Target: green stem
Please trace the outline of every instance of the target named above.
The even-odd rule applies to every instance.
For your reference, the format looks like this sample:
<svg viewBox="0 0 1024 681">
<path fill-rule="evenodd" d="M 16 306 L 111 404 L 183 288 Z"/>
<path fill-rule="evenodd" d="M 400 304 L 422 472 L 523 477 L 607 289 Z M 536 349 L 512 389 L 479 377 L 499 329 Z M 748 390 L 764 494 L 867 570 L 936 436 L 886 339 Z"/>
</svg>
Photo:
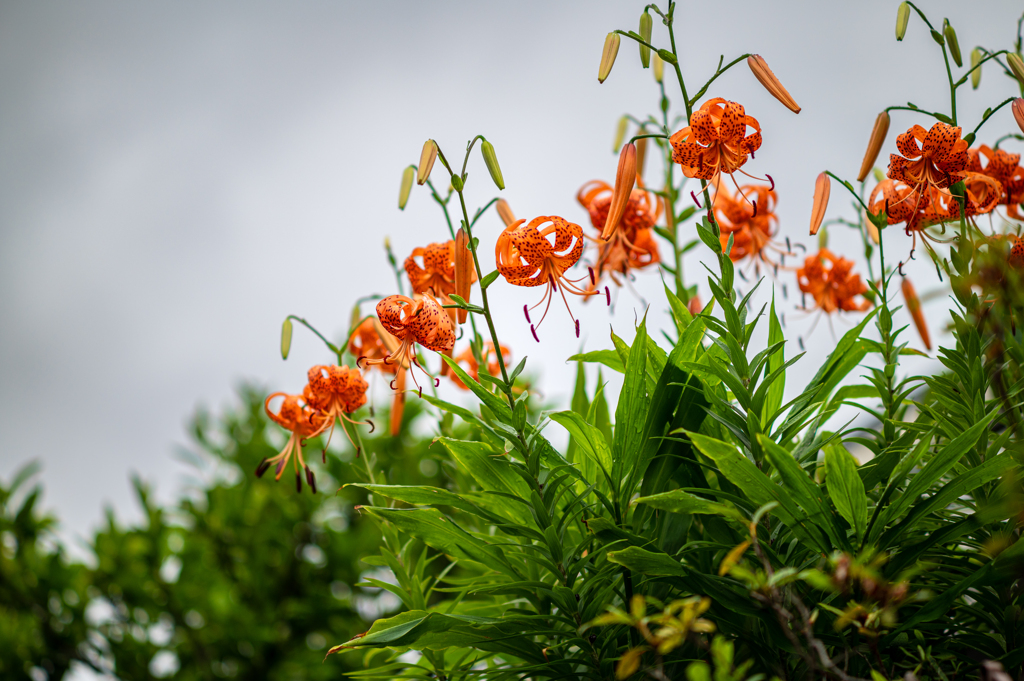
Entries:
<svg viewBox="0 0 1024 681">
<path fill-rule="evenodd" d="M 952 116 L 951 117 L 953 126 L 957 125 L 956 92 L 956 87 L 954 83 L 950 66 L 947 47 L 944 43 L 942 46 L 942 51 L 945 64 L 950 91 Z"/>
<path fill-rule="evenodd" d="M 1013 102 L 1016 98 L 1012 97 L 1005 100 L 998 105 L 992 109 L 988 116 L 982 119 L 972 133 L 976 136 L 981 127 L 992 117 L 990 116 L 1004 106 Z M 999 138 L 1004 140 L 1005 138 Z"/>
</svg>

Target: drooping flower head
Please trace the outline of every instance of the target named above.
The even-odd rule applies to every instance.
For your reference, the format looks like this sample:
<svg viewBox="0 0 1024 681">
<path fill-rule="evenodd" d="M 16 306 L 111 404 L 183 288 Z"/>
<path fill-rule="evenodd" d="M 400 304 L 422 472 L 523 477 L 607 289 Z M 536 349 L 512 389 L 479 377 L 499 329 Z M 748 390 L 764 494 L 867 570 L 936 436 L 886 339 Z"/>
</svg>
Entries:
<svg viewBox="0 0 1024 681">
<path fill-rule="evenodd" d="M 997 181 L 1001 187 L 1000 197 L 997 202 L 1008 206 L 1007 212 L 1012 217 L 1019 219 L 1024 219 L 1018 212 L 1018 206 L 1024 199 L 1024 169 L 1020 165 L 1020 154 L 1013 154 L 1001 149 L 992 149 L 986 145 L 982 145 L 978 148 L 968 150 L 969 158 L 968 171 L 982 174 Z M 981 160 L 983 156 L 986 162 L 983 167 Z"/>
<path fill-rule="evenodd" d="M 607 272 L 616 284 L 620 284 L 615 274 L 628 275 L 628 270 L 639 269 L 660 261 L 657 244 L 653 237 L 652 229 L 661 213 L 661 204 L 653 194 L 643 189 L 641 184 L 639 188 L 632 190 L 620 221 L 606 240 L 600 236 L 596 239 L 598 250 L 595 266 L 597 273 L 587 290 L 595 290 L 599 281 Z M 612 187 L 603 181 L 594 180 L 588 183 L 579 190 L 577 200 L 590 213 L 591 222 L 600 234 L 605 228 L 612 196 Z"/>
<path fill-rule="evenodd" d="M 367 318 L 362 321 L 352 334 L 348 345 L 349 352 L 359 359 L 360 364 L 364 359 L 382 360 L 390 353 L 397 349 L 399 343 L 395 338 L 379 327 L 379 322 L 372 318 Z M 374 365 L 376 369 L 384 373 L 394 374 L 398 371 L 399 365 L 381 362 Z"/>
<path fill-rule="evenodd" d="M 524 313 L 530 323 L 529 310 L 545 304 L 544 313 L 536 324 L 531 323 L 531 330 L 537 340 L 536 327 L 541 324 L 546 315 L 556 290 L 560 293 L 575 324 L 576 335 L 579 336 L 579 323 L 571 313 L 564 292 L 582 296 L 596 295 L 597 291 L 586 291 L 576 284 L 583 279 L 572 280 L 564 276 L 565 272 L 580 260 L 583 249 L 583 232 L 580 226 L 557 216 L 540 216 L 527 223 L 521 219 L 509 225 L 498 237 L 495 250 L 497 269 L 511 285 L 527 287 L 546 286 L 546 291 L 542 299 L 531 308 L 524 304 Z"/>
<path fill-rule="evenodd" d="M 336 421 L 343 420 L 356 425 L 360 424 L 347 416 L 353 413 L 367 402 L 366 392 L 369 387 L 358 369 L 334 365 L 316 365 L 309 369 L 307 376 L 308 382 L 303 391 L 303 397 L 308 405 L 324 418 L 319 429 L 312 434 L 317 435 L 329 429 L 332 436 Z M 344 426 L 342 429 L 358 453 L 359 448 L 353 441 Z M 326 460 L 326 446 L 323 456 Z"/>
<path fill-rule="evenodd" d="M 276 392 L 267 397 L 265 401 L 265 411 L 270 419 L 291 433 L 284 448 L 276 456 L 264 459 L 256 469 L 256 476 L 261 477 L 270 466 L 275 466 L 275 479 L 279 480 L 289 461 L 294 457 L 297 491 L 301 492 L 303 476 L 314 494 L 316 491 L 315 476 L 304 460 L 302 449 L 304 441 L 322 431 L 327 417 L 310 407 L 300 395 L 291 395 L 281 392 Z M 279 397 L 284 397 L 276 414 L 270 407 L 271 401 Z"/>
<path fill-rule="evenodd" d="M 901 154 L 891 154 L 887 176 L 892 180 L 905 183 L 914 191 L 924 195 L 929 187 L 945 190 L 963 178 L 969 161 L 967 142 L 961 138 L 961 129 L 938 121 L 927 131 L 918 124 L 897 137 L 897 147 Z"/>
<path fill-rule="evenodd" d="M 467 348 L 454 357 L 454 361 L 465 368 L 467 374 L 475 380 L 479 380 L 480 363 L 474 354 L 471 346 Z M 497 355 L 494 351 L 494 344 L 490 341 L 486 341 L 482 349 L 482 359 L 488 373 L 492 376 L 497 376 L 500 370 Z M 510 363 L 512 357 L 510 349 L 504 345 L 500 345 L 501 355 L 506 366 Z M 454 373 L 450 376 L 456 386 L 464 390 L 469 389 Z"/>
<path fill-rule="evenodd" d="M 868 291 L 867 287 L 858 274 L 852 273 L 853 262 L 845 258 L 837 256 L 827 249 L 821 249 L 819 252 L 806 258 L 803 266 L 797 270 L 799 288 L 805 294 L 809 294 L 813 301 L 813 307 L 827 314 L 839 311 L 864 311 L 871 305 L 867 300 L 857 298 Z"/>
<path fill-rule="evenodd" d="M 440 243 L 432 243 L 425 247 L 416 247 L 405 261 L 404 266 L 412 287 L 413 292 L 421 294 L 430 292 L 435 296 L 447 295 L 455 292 L 455 275 L 454 268 L 455 246 L 454 240 Z"/>
<path fill-rule="evenodd" d="M 382 358 L 366 359 L 360 363 L 365 366 L 388 364 L 399 366 L 416 366 L 426 373 L 416 357 L 416 344 L 437 352 L 446 352 L 453 349 L 455 338 L 455 326 L 451 318 L 431 295 L 418 295 L 415 299 L 400 295 L 392 295 L 379 301 L 376 310 L 381 326 L 399 341 L 399 346 Z"/>
<path fill-rule="evenodd" d="M 791 255 L 789 251 L 775 242 L 773 238 L 778 229 L 778 219 L 775 213 L 777 198 L 776 192 L 766 187 L 758 185 L 740 186 L 734 196 L 722 182 L 718 181 L 713 207 L 721 231 L 720 236 L 723 252 L 727 246 L 731 234 L 733 241 L 733 247 L 729 255 L 734 262 L 749 258 L 757 265 L 758 261 L 774 266 L 779 266 L 772 254 Z"/>
<path fill-rule="evenodd" d="M 743 105 L 721 98 L 715 98 L 706 102 L 690 116 L 689 125 L 672 135 L 670 139 L 673 149 L 672 160 L 681 165 L 684 174 L 688 177 L 710 180 L 718 173 L 732 174 L 744 165 L 749 155 L 760 147 L 762 140 L 759 123 L 756 119 L 745 114 Z M 747 135 L 748 126 L 754 131 Z"/>
</svg>

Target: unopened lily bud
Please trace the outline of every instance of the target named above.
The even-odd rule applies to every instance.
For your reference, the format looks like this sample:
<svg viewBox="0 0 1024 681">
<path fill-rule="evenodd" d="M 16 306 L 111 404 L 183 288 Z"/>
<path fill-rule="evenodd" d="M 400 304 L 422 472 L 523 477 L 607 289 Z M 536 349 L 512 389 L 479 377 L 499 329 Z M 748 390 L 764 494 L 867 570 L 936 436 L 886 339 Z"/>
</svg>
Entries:
<svg viewBox="0 0 1024 681">
<path fill-rule="evenodd" d="M 410 196 L 416 173 L 414 166 L 409 166 L 403 171 L 400 189 L 399 200 L 398 205 L 400 210 L 404 210 Z"/>
<path fill-rule="evenodd" d="M 613 142 L 613 152 L 619 152 L 620 150 L 626 134 L 629 122 L 629 118 L 627 115 L 623 115 L 619 120 L 617 124 L 615 135 Z"/>
<path fill-rule="evenodd" d="M 405 402 L 406 392 L 405 390 L 407 369 L 403 368 L 399 368 L 394 383 L 394 395 L 392 407 L 390 415 L 390 433 L 392 437 L 396 437 L 400 434 Z M 442 360 L 442 365 L 447 366 L 445 365 Z"/>
<path fill-rule="evenodd" d="M 620 37 L 617 33 L 613 32 L 607 35 L 599 67 L 599 73 L 598 77 L 599 83 L 603 83 L 610 73 L 614 64 L 620 44 Z"/>
<path fill-rule="evenodd" d="M 818 244 L 819 250 L 827 249 L 828 245 L 828 240 L 829 234 L 827 226 L 819 230 L 818 237 Z"/>
<path fill-rule="evenodd" d="M 979 48 L 974 48 L 971 53 L 971 68 L 972 66 L 971 77 L 972 89 L 976 89 L 980 86 L 981 72 L 980 62 L 983 56 Z"/>
<path fill-rule="evenodd" d="M 290 318 L 286 318 L 283 323 L 281 337 L 281 351 L 282 359 L 287 359 L 289 354 L 292 336 L 293 326 Z"/>
<path fill-rule="evenodd" d="M 752 72 L 759 81 L 768 91 L 773 96 L 785 106 L 796 114 L 802 110 L 792 97 L 774 74 L 760 55 L 751 55 L 747 60 L 748 65 Z"/>
<path fill-rule="evenodd" d="M 1018 98 L 1011 103 L 1011 109 L 1014 117 L 1023 134 L 1024 132 L 1024 99 Z"/>
<path fill-rule="evenodd" d="M 434 140 L 428 139 L 424 144 L 421 154 L 417 175 L 417 184 L 422 185 L 426 182 L 430 175 L 432 167 L 437 157 L 438 148 Z"/>
<path fill-rule="evenodd" d="M 648 138 L 642 138 L 636 141 L 637 155 L 636 168 L 636 174 L 638 178 L 642 178 L 644 166 L 647 142 L 648 142 Z"/>
<path fill-rule="evenodd" d="M 905 35 L 909 21 L 911 9 L 908 2 L 902 2 L 899 6 L 897 15 L 896 30 L 896 37 L 897 41 L 902 41 Z"/>
<path fill-rule="evenodd" d="M 488 140 L 484 139 L 481 145 L 481 150 L 486 166 L 495 185 L 502 191 L 505 187 L 502 175 L 493 146 Z"/>
<path fill-rule="evenodd" d="M 456 234 L 454 263 L 455 293 L 468 303 L 470 301 L 473 267 L 472 253 L 469 247 L 469 238 L 464 229 L 460 228 Z M 457 309 L 458 323 L 463 324 L 467 319 L 468 311 L 464 309 Z"/>
<path fill-rule="evenodd" d="M 1007 63 L 1014 75 L 1023 86 L 1024 84 L 1024 61 L 1022 61 L 1021 56 L 1014 53 L 1007 54 Z"/>
<path fill-rule="evenodd" d="M 904 277 L 902 283 L 902 291 L 908 311 L 912 317 L 916 328 L 927 350 L 932 350 L 929 332 L 921 307 L 920 301 L 912 284 L 908 278 Z"/>
<path fill-rule="evenodd" d="M 610 201 L 608 214 L 603 229 L 601 239 L 608 239 L 617 226 L 623 215 L 629 198 L 636 181 L 636 146 L 632 143 L 628 143 L 621 150 L 613 191 Z"/>
<path fill-rule="evenodd" d="M 879 245 L 880 241 L 880 235 L 878 227 L 873 223 L 867 213 L 864 213 L 863 218 L 865 228 L 870 239 L 875 245 Z"/>
<path fill-rule="evenodd" d="M 656 82 L 661 83 L 663 82 L 664 62 L 656 52 L 653 56 L 653 71 Z"/>
<path fill-rule="evenodd" d="M 812 210 L 810 225 L 810 235 L 813 236 L 817 234 L 822 222 L 827 208 L 830 192 L 830 178 L 826 172 L 822 172 L 816 179 Z"/>
<path fill-rule="evenodd" d="M 687 304 L 687 309 L 690 314 L 694 316 L 701 313 L 703 309 L 703 306 L 699 295 L 693 295 Z"/>
<path fill-rule="evenodd" d="M 958 67 L 963 67 L 962 58 L 958 43 L 957 37 L 954 29 L 947 21 L 944 21 L 943 33 L 950 55 Z"/>
<path fill-rule="evenodd" d="M 866 152 L 858 176 L 858 181 L 862 183 L 873 167 L 876 161 L 881 148 L 885 140 L 890 123 L 890 118 L 887 112 L 883 111 L 878 116 L 873 127 Z"/>
<path fill-rule="evenodd" d="M 499 199 L 496 203 L 496 210 L 506 227 L 516 221 L 516 219 L 508 203 L 503 199 Z"/>
<path fill-rule="evenodd" d="M 641 15 L 639 26 L 639 35 L 646 43 L 650 43 L 651 39 L 653 23 L 652 16 L 645 10 Z M 641 44 L 639 46 L 640 56 L 643 68 L 648 68 L 650 64 L 651 54 L 650 48 L 647 45 Z"/>
</svg>

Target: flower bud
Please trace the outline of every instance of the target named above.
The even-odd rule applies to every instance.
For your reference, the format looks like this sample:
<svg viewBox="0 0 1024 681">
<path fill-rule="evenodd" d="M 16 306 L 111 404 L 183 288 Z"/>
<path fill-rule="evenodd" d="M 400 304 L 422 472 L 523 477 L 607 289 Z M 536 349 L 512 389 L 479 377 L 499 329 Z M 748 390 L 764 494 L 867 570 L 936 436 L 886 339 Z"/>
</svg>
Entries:
<svg viewBox="0 0 1024 681">
<path fill-rule="evenodd" d="M 290 318 L 286 318 L 283 323 L 281 337 L 281 351 L 282 359 L 287 359 L 290 351 L 293 327 L 292 322 Z"/>
<path fill-rule="evenodd" d="M 484 139 L 481 145 L 481 151 L 486 166 L 495 185 L 502 191 L 505 187 L 502 175 L 493 146 L 488 140 Z"/>
<path fill-rule="evenodd" d="M 675 55 L 670 51 L 665 49 L 659 49 L 658 54 L 662 60 L 668 63 L 673 65 L 677 63 L 677 59 Z"/>
<path fill-rule="evenodd" d="M 928 328 L 921 308 L 920 301 L 912 284 L 908 278 L 904 277 L 902 283 L 902 293 L 904 297 L 908 311 L 912 317 L 916 328 L 927 350 L 932 349 Z"/>
<path fill-rule="evenodd" d="M 1014 117 L 1023 134 L 1024 132 L 1024 99 L 1018 98 L 1011 103 L 1011 109 Z"/>
<path fill-rule="evenodd" d="M 397 373 L 394 383 L 394 394 L 392 407 L 390 415 L 390 433 L 392 437 L 396 437 L 400 434 L 406 395 L 405 391 L 407 370 L 404 368 L 400 368 Z M 447 366 L 442 361 L 442 365 Z"/>
<path fill-rule="evenodd" d="M 400 210 L 404 210 L 410 196 L 413 183 L 416 174 L 416 170 L 413 166 L 409 166 L 403 171 L 400 189 L 399 200 L 398 205 Z"/>
<path fill-rule="evenodd" d="M 599 83 L 603 83 L 610 73 L 614 64 L 620 44 L 620 37 L 616 32 L 607 34 L 599 67 L 599 73 L 598 77 Z"/>
<path fill-rule="evenodd" d="M 693 317 L 701 313 L 703 309 L 703 306 L 699 295 L 692 296 L 687 304 L 687 310 Z"/>
<path fill-rule="evenodd" d="M 908 2 L 902 2 L 899 6 L 897 15 L 896 30 L 896 37 L 897 41 L 902 41 L 905 35 L 909 21 L 911 9 Z"/>
<path fill-rule="evenodd" d="M 979 48 L 974 48 L 971 53 L 971 65 L 972 69 L 971 74 L 971 78 L 972 88 L 976 90 L 980 86 L 981 70 L 980 63 L 983 56 Z"/>
<path fill-rule="evenodd" d="M 1021 84 L 1024 85 L 1024 61 L 1022 61 L 1021 56 L 1014 53 L 1009 53 L 1006 58 L 1009 66 L 1014 75 Z"/>
<path fill-rule="evenodd" d="M 866 152 L 857 178 L 859 182 L 863 182 L 873 167 L 886 137 L 890 122 L 890 118 L 887 112 L 883 111 L 878 116 L 873 127 Z"/>
<path fill-rule="evenodd" d="M 656 82 L 663 83 L 664 61 L 656 52 L 653 56 L 653 71 Z"/>
<path fill-rule="evenodd" d="M 632 143 L 628 143 L 621 150 L 613 193 L 610 200 L 609 211 L 602 232 L 601 239 L 608 239 L 622 218 L 627 203 L 636 181 L 636 146 Z"/>
<path fill-rule="evenodd" d="M 417 185 L 423 185 L 428 179 L 437 156 L 438 148 L 434 140 L 428 139 L 424 144 L 421 154 L 417 175 Z"/>
<path fill-rule="evenodd" d="M 627 115 L 623 115 L 618 122 L 613 143 L 613 152 L 620 152 L 623 141 L 624 141 L 628 126 L 629 118 Z"/>
<path fill-rule="evenodd" d="M 880 245 L 880 233 L 878 228 L 870 218 L 868 214 L 864 212 L 863 219 L 865 228 L 870 239 L 876 245 Z"/>
<path fill-rule="evenodd" d="M 506 227 L 516 221 L 516 219 L 508 203 L 503 199 L 499 199 L 496 203 L 496 210 Z"/>
<path fill-rule="evenodd" d="M 950 55 L 958 67 L 963 67 L 962 58 L 958 43 L 957 37 L 955 31 L 946 19 L 944 22 L 943 32 Z"/>
<path fill-rule="evenodd" d="M 647 142 L 648 142 L 648 138 L 644 138 L 637 140 L 636 145 L 637 152 L 636 169 L 636 174 L 638 178 L 642 178 L 644 166 Z"/>
<path fill-rule="evenodd" d="M 799 113 L 801 109 L 785 88 L 774 74 L 760 55 L 751 55 L 747 60 L 748 65 L 754 75 L 765 88 L 768 92 L 789 109 L 795 113 Z"/>
<path fill-rule="evenodd" d="M 828 228 L 826 227 L 819 231 L 818 236 L 818 246 L 819 250 L 827 249 L 828 245 L 829 238 Z"/>
<path fill-rule="evenodd" d="M 473 262 L 472 253 L 469 247 L 469 239 L 464 229 L 460 228 L 456 234 L 454 264 L 455 294 L 461 297 L 464 301 L 469 302 L 471 291 L 473 268 Z M 458 324 L 464 324 L 467 319 L 468 311 L 464 309 L 457 309 Z"/>
<path fill-rule="evenodd" d="M 810 235 L 813 236 L 817 234 L 822 222 L 827 208 L 830 192 L 830 178 L 826 172 L 822 172 L 816 179 L 810 224 Z"/>
<path fill-rule="evenodd" d="M 653 22 L 652 18 L 648 12 L 645 11 L 641 14 L 639 26 L 639 36 L 647 43 L 651 42 Z M 648 68 L 650 64 L 651 54 L 650 48 L 647 45 L 641 44 L 639 46 L 640 56 L 643 68 Z"/>
</svg>

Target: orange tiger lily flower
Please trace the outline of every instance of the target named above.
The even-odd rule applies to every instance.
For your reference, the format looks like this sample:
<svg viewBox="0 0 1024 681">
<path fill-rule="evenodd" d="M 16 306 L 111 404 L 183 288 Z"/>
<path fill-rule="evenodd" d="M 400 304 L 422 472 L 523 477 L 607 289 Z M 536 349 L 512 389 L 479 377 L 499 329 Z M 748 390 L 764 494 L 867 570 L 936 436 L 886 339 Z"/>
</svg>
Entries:
<svg viewBox="0 0 1024 681">
<path fill-rule="evenodd" d="M 449 352 L 453 349 L 455 340 L 455 325 L 451 318 L 432 296 L 425 294 L 414 299 L 399 295 L 392 295 L 377 302 L 376 311 L 383 329 L 399 341 L 399 347 L 382 358 L 365 359 L 360 363 L 365 366 L 374 366 L 382 364 L 414 366 L 427 373 L 417 359 L 415 345 L 419 345 L 437 352 Z M 414 383 L 419 387 L 414 375 Z M 437 385 L 439 380 L 433 379 Z"/>
<path fill-rule="evenodd" d="M 413 292 L 421 294 L 430 292 L 435 296 L 447 295 L 455 292 L 455 273 L 454 269 L 455 251 L 455 242 L 450 240 L 442 243 L 432 243 L 425 247 L 416 247 L 405 261 L 404 266 L 412 287 Z M 418 257 L 422 263 L 417 262 Z"/>
<path fill-rule="evenodd" d="M 1024 266 L 1024 240 L 1020 236 L 1015 237 L 1009 255 L 1008 260 L 1011 265 L 1018 268 Z"/>
<path fill-rule="evenodd" d="M 468 347 L 453 358 L 458 365 L 465 365 L 467 374 L 473 379 L 478 381 L 480 364 L 473 352 L 472 347 Z M 482 360 L 486 365 L 487 373 L 493 376 L 498 376 L 500 368 L 494 348 L 493 342 L 488 341 L 483 345 Z M 511 351 L 505 345 L 501 345 L 501 355 L 506 366 L 510 363 L 512 358 Z M 456 386 L 464 390 L 468 390 L 467 386 L 453 373 L 450 378 Z"/>
<path fill-rule="evenodd" d="M 275 466 L 275 480 L 279 480 L 285 468 L 294 455 L 297 492 L 301 492 L 303 474 L 313 493 L 316 493 L 315 476 L 304 460 L 302 449 L 305 440 L 322 431 L 326 416 L 318 412 L 305 403 L 301 395 L 291 395 L 281 392 L 275 392 L 265 399 L 265 411 L 270 419 L 291 433 L 285 447 L 276 456 L 263 459 L 255 471 L 256 477 L 261 477 L 271 465 Z M 271 409 L 270 402 L 279 396 L 284 398 L 277 413 Z"/>
<path fill-rule="evenodd" d="M 1019 165 L 1021 154 L 1013 154 L 1001 149 L 994 150 L 986 145 L 981 145 L 978 149 L 968 149 L 970 160 L 967 171 L 981 173 L 998 181 L 1002 189 L 1001 196 L 998 202 L 1008 206 L 1008 214 L 1017 219 L 1024 219 L 1018 213 L 1018 206 L 1024 198 L 1024 169 Z M 982 166 L 981 157 L 985 157 L 986 165 Z"/>
<path fill-rule="evenodd" d="M 854 262 L 842 257 L 838 257 L 825 248 L 806 258 L 803 266 L 797 270 L 798 286 L 803 293 L 810 294 L 814 302 L 814 307 L 827 314 L 839 311 L 864 311 L 870 307 L 869 301 L 862 299 L 857 302 L 856 298 L 867 292 L 868 288 L 859 275 L 852 273 Z"/>
<path fill-rule="evenodd" d="M 404 390 L 407 370 L 409 366 L 408 361 L 396 363 L 382 361 L 399 349 L 400 342 L 383 328 L 377 318 L 373 317 L 364 320 L 357 328 L 353 334 L 349 344 L 349 351 L 358 358 L 356 364 L 361 364 L 366 360 L 382 360 L 371 365 L 382 373 L 396 375 L 392 382 L 394 394 L 390 416 L 390 433 L 394 438 L 400 431 L 405 402 L 405 394 Z"/>
<path fill-rule="evenodd" d="M 316 365 L 307 372 L 308 382 L 303 391 L 303 397 L 307 404 L 324 418 L 320 426 L 310 437 L 317 435 L 329 429 L 328 442 L 333 434 L 336 421 L 344 420 L 354 425 L 370 424 L 372 433 L 373 425 L 371 421 L 361 422 L 355 421 L 348 416 L 356 411 L 367 402 L 366 392 L 369 386 L 362 376 L 358 369 L 334 365 Z M 360 449 L 352 439 L 347 430 L 342 428 L 358 456 Z M 326 445 L 322 456 L 326 459 Z"/>
<path fill-rule="evenodd" d="M 897 137 L 897 147 L 901 154 L 891 154 L 887 177 L 893 180 L 902 182 L 915 190 L 923 193 L 930 187 L 944 190 L 963 178 L 969 161 L 967 142 L 961 138 L 961 128 L 937 122 L 927 131 L 918 124 Z"/>
<path fill-rule="evenodd" d="M 704 103 L 699 110 L 692 114 L 688 126 L 673 134 L 670 139 L 673 149 L 672 160 L 681 165 L 684 174 L 688 177 L 710 180 L 718 173 L 732 174 L 740 169 L 747 161 L 747 157 L 760 147 L 762 139 L 759 123 L 756 119 L 745 114 L 743 105 L 721 98 L 714 98 Z M 748 127 L 755 131 L 750 134 L 745 134 Z"/>
<path fill-rule="evenodd" d="M 497 269 L 507 282 L 513 285 L 526 287 L 547 286 L 543 298 L 531 308 L 524 304 L 524 311 L 535 339 L 539 342 L 536 330 L 546 316 L 556 289 L 560 293 L 568 311 L 575 324 L 576 335 L 579 336 L 579 321 L 573 316 L 564 292 L 582 296 L 596 295 L 598 292 L 581 289 L 577 284 L 582 279 L 572 280 L 564 276 L 565 272 L 579 261 L 583 250 L 583 232 L 580 226 L 557 216 L 540 216 L 527 223 L 521 219 L 509 225 L 498 237 L 495 250 Z M 535 325 L 530 319 L 529 310 L 542 304 L 546 304 L 542 317 Z"/>
<path fill-rule="evenodd" d="M 628 274 L 629 269 L 638 269 L 660 262 L 659 251 L 651 230 L 661 213 L 661 203 L 654 194 L 643 189 L 642 182 L 638 179 L 639 188 L 632 190 L 617 227 L 613 229 L 608 239 L 598 238 L 598 257 L 595 265 L 597 273 L 588 286 L 588 290 L 594 290 L 607 271 L 618 286 L 615 273 Z M 607 223 L 613 188 L 604 181 L 595 180 L 584 185 L 577 194 L 577 200 L 589 212 L 593 226 L 602 233 Z"/>
<path fill-rule="evenodd" d="M 775 213 L 777 198 L 776 192 L 764 186 L 746 185 L 739 188 L 735 196 L 719 181 L 713 205 L 716 217 L 721 230 L 720 236 L 723 252 L 727 246 L 730 234 L 733 238 L 733 248 L 729 255 L 734 262 L 747 258 L 763 261 L 775 267 L 779 264 L 770 255 L 769 250 L 782 255 L 792 255 L 789 251 L 780 247 L 773 239 L 778 227 L 778 219 Z"/>
</svg>

